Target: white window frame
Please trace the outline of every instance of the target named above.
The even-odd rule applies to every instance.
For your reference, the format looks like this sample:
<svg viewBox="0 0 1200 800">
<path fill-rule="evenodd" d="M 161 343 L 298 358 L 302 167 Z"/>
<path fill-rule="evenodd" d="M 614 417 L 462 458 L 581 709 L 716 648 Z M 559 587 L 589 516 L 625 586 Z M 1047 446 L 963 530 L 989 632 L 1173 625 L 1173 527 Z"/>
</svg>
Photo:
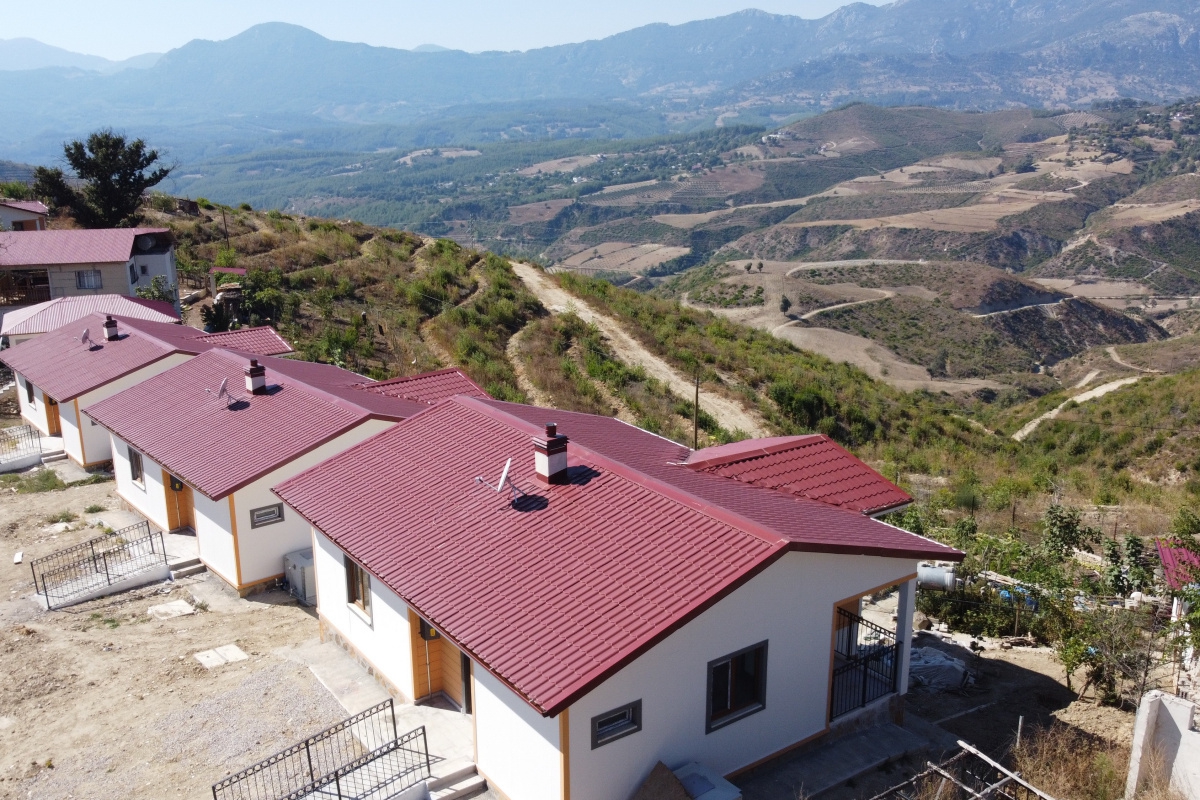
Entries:
<svg viewBox="0 0 1200 800">
<path fill-rule="evenodd" d="M 97 269 L 75 270 L 76 282 L 76 288 L 82 290 L 98 290 L 103 289 L 103 280 L 101 270 Z"/>
<path fill-rule="evenodd" d="M 251 509 L 249 513 L 250 515 L 251 528 L 257 528 L 280 523 L 284 521 L 284 515 L 283 502 L 277 504 Z M 274 516 L 265 516 L 270 512 L 275 512 Z M 263 520 L 258 518 L 258 514 L 264 514 Z"/>
</svg>

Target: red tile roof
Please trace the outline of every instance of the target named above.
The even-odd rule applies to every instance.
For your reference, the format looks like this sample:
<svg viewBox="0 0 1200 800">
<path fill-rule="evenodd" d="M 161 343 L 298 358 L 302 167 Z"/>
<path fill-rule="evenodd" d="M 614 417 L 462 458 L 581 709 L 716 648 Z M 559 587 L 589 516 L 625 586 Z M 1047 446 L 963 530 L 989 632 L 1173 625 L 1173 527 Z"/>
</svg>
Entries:
<svg viewBox="0 0 1200 800">
<path fill-rule="evenodd" d="M 826 504 L 692 470 L 682 465 L 688 449 L 613 419 L 456 396 L 275 487 L 275 492 L 460 647 L 544 714 L 550 717 L 791 549 L 891 557 L 961 559 L 962 554 L 930 540 Z M 535 479 L 531 439 L 551 420 L 569 437 L 570 484 L 546 487 Z M 510 504 L 508 491 L 499 494 L 473 480 L 478 475 L 494 483 L 510 456 L 512 483 L 532 495 Z"/>
<path fill-rule="evenodd" d="M 49 215 L 49 209 L 42 203 L 38 201 L 26 201 L 2 199 L 0 205 L 29 213 L 41 215 Z"/>
<path fill-rule="evenodd" d="M 0 325 L 0 335 L 26 335 L 44 333 L 74 322 L 92 313 L 102 313 L 166 323 L 178 322 L 179 316 L 171 303 L 112 294 L 63 297 L 6 312 Z"/>
<path fill-rule="evenodd" d="M 236 330 L 206 334 L 202 332 L 197 338 L 212 345 L 254 354 L 276 356 L 294 352 L 294 348 L 272 328 L 267 325 L 253 328 L 240 328 Z"/>
<path fill-rule="evenodd" d="M 361 393 L 348 389 L 362 377 L 334 366 L 265 357 L 258 360 L 265 368 L 269 393 L 257 396 L 246 391 L 244 373 L 250 356 L 216 348 L 106 399 L 87 406 L 83 412 L 208 497 L 219 499 L 371 418 L 400 419 L 424 408 L 403 400 L 386 400 L 386 414 L 352 401 Z M 216 397 L 223 379 L 234 401 Z"/>
<path fill-rule="evenodd" d="M 416 402 L 432 405 L 442 400 L 455 395 L 466 395 L 484 399 L 491 399 L 489 395 L 459 369 L 452 368 L 443 370 L 360 385 L 359 388 L 365 391 L 389 397 L 403 398 Z"/>
<path fill-rule="evenodd" d="M 913 498 L 824 435 L 809 435 L 750 440 L 702 450 L 691 454 L 685 463 L 694 470 L 780 491 L 872 515 L 912 503 Z"/>
<path fill-rule="evenodd" d="M 91 314 L 64 326 L 0 352 L 0 359 L 58 402 L 68 401 L 175 353 L 195 355 L 217 347 L 204 339 L 204 332 L 190 327 L 113 315 L 118 322 L 119 339 L 111 343 L 103 340 L 104 314 Z M 261 341 L 261 328 L 237 330 L 249 345 Z M 85 328 L 89 332 L 92 345 L 86 348 L 79 340 Z"/>
<path fill-rule="evenodd" d="M 1163 568 L 1165 580 L 1170 589 L 1177 591 L 1189 585 L 1200 583 L 1200 555 L 1188 549 L 1178 542 L 1168 542 L 1161 540 L 1156 540 L 1156 545 Z"/>
<path fill-rule="evenodd" d="M 88 230 L 54 230 L 23 232 L 0 232 L 0 267 L 14 267 L 54 265 L 124 263 L 130 260 L 136 238 L 140 235 L 170 235 L 170 230 L 163 228 L 123 228 Z"/>
</svg>

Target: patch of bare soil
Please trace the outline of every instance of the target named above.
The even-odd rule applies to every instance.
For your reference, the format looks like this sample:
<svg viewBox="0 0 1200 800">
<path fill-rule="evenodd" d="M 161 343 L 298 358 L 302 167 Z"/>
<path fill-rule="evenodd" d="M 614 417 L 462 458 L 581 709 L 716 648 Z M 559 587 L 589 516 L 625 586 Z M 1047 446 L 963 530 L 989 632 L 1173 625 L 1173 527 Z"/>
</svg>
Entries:
<svg viewBox="0 0 1200 800">
<path fill-rule="evenodd" d="M 694 390 L 692 382 L 626 332 L 617 321 L 596 311 L 585 302 L 563 290 L 538 269 L 526 264 L 512 262 L 514 271 L 547 308 L 554 313 L 571 310 L 586 322 L 595 325 L 608 340 L 616 356 L 627 364 L 641 366 L 649 376 L 660 381 L 679 397 L 691 397 Z M 769 427 L 760 415 L 746 408 L 738 401 L 702 388 L 700 392 L 702 407 L 709 411 L 727 431 L 741 430 L 752 437 L 769 436 Z"/>
<path fill-rule="evenodd" d="M 87 523 L 104 515 L 84 512 L 89 505 L 118 506 L 111 483 L 76 487 L 57 492 L 0 496 L 0 754 L 0 798 L 147 798 L 212 798 L 210 784 L 344 718 L 345 712 L 307 669 L 272 653 L 277 648 L 316 637 L 318 628 L 312 614 L 281 593 L 260 595 L 251 602 L 230 600 L 220 606 L 238 606 L 243 614 L 214 610 L 157 622 L 147 615 L 148 607 L 177 599 L 190 600 L 198 584 L 208 588 L 216 578 L 203 576 L 155 585 L 53 612 L 42 611 L 34 602 L 29 560 L 98 535 Z M 195 652 L 236 643 L 250 659 L 207 670 L 194 659 Z M 45 518 L 65 511 L 81 516 L 68 531 L 49 528 Z M 24 563 L 12 564 L 15 551 L 24 551 Z"/>
<path fill-rule="evenodd" d="M 521 224 L 550 221 L 564 209 L 574 204 L 574 198 L 567 198 L 509 207 L 509 222 L 516 224 Z"/>
</svg>

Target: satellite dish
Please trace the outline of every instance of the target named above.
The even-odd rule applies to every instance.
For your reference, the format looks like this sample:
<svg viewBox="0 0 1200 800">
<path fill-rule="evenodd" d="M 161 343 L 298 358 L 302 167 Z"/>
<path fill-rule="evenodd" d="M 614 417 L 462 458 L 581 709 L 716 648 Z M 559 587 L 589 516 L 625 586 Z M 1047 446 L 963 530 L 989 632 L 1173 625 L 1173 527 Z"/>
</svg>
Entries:
<svg viewBox="0 0 1200 800">
<path fill-rule="evenodd" d="M 512 462 L 512 458 L 511 457 L 507 460 L 501 476 L 496 491 L 499 492 L 503 490 Z"/>
<path fill-rule="evenodd" d="M 228 378 L 224 378 L 221 383 L 218 392 L 218 398 L 228 398 Z"/>
<path fill-rule="evenodd" d="M 90 334 L 90 328 L 84 328 L 82 333 L 79 338 L 80 342 L 86 346 L 90 347 L 91 343 Z"/>
</svg>

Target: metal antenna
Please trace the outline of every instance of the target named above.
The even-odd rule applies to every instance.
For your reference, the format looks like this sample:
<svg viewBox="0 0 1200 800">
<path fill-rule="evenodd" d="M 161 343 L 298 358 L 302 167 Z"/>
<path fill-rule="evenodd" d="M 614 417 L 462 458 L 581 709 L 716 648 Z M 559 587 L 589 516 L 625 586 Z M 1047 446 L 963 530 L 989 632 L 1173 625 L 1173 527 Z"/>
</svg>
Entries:
<svg viewBox="0 0 1200 800">
<path fill-rule="evenodd" d="M 493 486 L 481 476 L 478 476 L 474 479 L 475 483 L 484 485 L 496 492 L 499 493 L 505 488 L 506 481 L 510 489 L 514 501 L 519 493 L 520 496 L 526 496 L 525 492 L 517 487 L 512 481 L 508 480 L 508 476 L 512 463 L 512 459 L 510 456 L 507 460 L 497 485 Z"/>
</svg>

